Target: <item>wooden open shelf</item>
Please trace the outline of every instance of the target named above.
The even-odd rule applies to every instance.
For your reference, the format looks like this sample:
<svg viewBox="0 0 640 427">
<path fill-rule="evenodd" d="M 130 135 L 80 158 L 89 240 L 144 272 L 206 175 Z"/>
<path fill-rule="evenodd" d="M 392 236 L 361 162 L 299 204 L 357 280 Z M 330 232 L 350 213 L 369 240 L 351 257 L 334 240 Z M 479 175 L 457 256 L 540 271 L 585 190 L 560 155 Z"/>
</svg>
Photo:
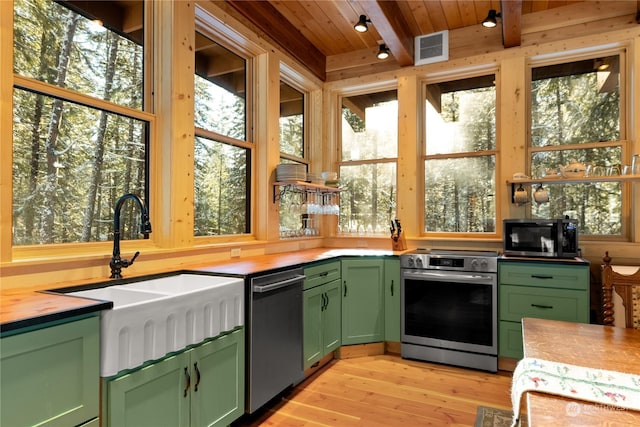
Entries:
<svg viewBox="0 0 640 427">
<path fill-rule="evenodd" d="M 307 192 L 305 191 L 314 190 L 323 193 L 335 193 L 345 191 L 338 187 L 328 186 L 320 184 L 316 184 L 303 181 L 278 181 L 274 183 L 273 203 L 277 201 L 288 191 Z"/>
<path fill-rule="evenodd" d="M 574 184 L 583 183 L 612 182 L 640 181 L 640 175 L 617 175 L 613 176 L 595 176 L 572 179 L 559 177 L 530 178 L 526 179 L 510 179 L 506 181 L 508 185 L 511 185 L 511 197 L 512 203 L 515 203 L 515 192 L 517 187 L 521 185 L 550 184 Z"/>
</svg>

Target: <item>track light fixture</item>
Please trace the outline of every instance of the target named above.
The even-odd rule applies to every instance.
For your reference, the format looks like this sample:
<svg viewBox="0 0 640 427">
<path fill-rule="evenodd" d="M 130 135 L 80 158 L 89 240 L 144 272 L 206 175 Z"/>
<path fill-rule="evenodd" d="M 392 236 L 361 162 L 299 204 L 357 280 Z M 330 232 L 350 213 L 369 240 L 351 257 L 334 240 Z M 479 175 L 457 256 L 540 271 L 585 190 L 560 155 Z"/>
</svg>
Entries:
<svg viewBox="0 0 640 427">
<path fill-rule="evenodd" d="M 383 60 L 387 59 L 390 55 L 390 51 L 386 45 L 386 44 L 383 43 L 379 45 L 379 50 L 377 54 L 377 58 L 381 60 Z"/>
<path fill-rule="evenodd" d="M 354 26 L 354 29 L 358 32 L 363 33 L 368 31 L 368 25 L 366 25 L 371 23 L 371 21 L 364 15 L 360 15 L 359 20 Z"/>
<path fill-rule="evenodd" d="M 501 18 L 501 13 L 499 13 L 494 9 L 490 9 L 487 16 L 482 22 L 482 25 L 487 28 L 491 28 L 496 27 L 497 23 L 497 18 Z"/>
</svg>

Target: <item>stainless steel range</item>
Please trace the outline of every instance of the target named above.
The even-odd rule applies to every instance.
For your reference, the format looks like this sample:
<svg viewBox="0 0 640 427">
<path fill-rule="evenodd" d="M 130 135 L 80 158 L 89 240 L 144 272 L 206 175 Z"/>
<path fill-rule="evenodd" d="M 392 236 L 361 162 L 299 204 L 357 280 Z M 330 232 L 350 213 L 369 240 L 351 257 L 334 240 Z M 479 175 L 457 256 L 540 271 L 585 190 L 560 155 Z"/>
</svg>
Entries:
<svg viewBox="0 0 640 427">
<path fill-rule="evenodd" d="M 497 252 L 426 250 L 420 249 L 400 256 L 401 266 L 401 357 L 497 372 Z"/>
</svg>

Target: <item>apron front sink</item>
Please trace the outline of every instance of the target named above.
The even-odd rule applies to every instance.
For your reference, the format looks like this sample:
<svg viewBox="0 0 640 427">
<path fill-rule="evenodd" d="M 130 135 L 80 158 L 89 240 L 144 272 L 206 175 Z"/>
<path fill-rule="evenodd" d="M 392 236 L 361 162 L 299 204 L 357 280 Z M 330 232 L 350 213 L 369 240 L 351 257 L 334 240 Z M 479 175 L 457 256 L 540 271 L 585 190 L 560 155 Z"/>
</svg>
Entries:
<svg viewBox="0 0 640 427">
<path fill-rule="evenodd" d="M 148 361 L 159 359 L 172 352 L 183 350 L 187 347 L 232 330 L 244 324 L 244 280 L 239 278 L 191 274 L 186 273 L 100 288 L 72 292 L 67 295 L 110 301 L 114 304 L 113 309 L 101 311 L 101 376 L 106 377 L 112 376 L 123 370 L 137 367 Z"/>
</svg>

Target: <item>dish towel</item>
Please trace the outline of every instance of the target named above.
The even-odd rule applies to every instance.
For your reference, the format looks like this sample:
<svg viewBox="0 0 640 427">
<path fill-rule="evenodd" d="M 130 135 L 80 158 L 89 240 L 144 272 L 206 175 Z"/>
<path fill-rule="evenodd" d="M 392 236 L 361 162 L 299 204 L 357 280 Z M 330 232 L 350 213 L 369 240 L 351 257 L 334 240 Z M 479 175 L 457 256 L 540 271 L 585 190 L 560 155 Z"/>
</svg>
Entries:
<svg viewBox="0 0 640 427">
<path fill-rule="evenodd" d="M 640 410 L 640 375 L 597 369 L 533 358 L 524 358 L 518 364 L 513 374 L 511 396 L 513 408 L 513 420 L 512 427 L 517 426 L 519 421 L 522 395 L 528 391 L 533 391 L 547 393 L 605 405 L 634 410 Z"/>
</svg>

